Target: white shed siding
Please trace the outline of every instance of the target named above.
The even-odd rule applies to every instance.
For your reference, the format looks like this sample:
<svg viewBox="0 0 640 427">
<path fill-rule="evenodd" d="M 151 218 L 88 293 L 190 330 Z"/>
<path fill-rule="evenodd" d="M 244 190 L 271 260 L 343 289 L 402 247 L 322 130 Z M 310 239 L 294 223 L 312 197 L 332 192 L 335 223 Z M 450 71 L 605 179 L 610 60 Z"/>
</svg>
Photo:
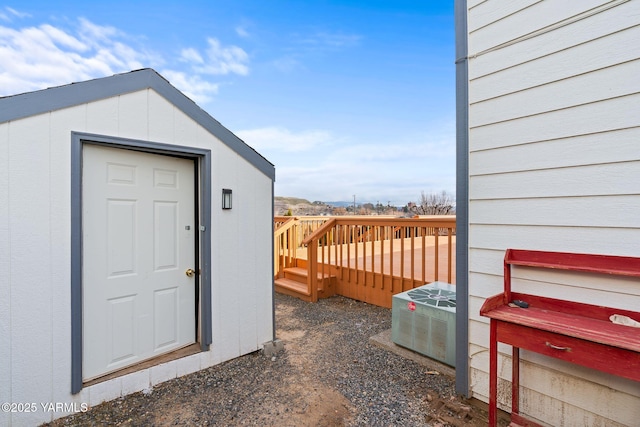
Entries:
<svg viewBox="0 0 640 427">
<path fill-rule="evenodd" d="M 97 404 L 256 350 L 273 338 L 271 308 L 271 230 L 272 180 L 151 89 L 149 89 L 0 124 L 0 284 L 0 377 L 4 381 L 0 391 L 0 402 L 69 402 Z M 71 394 L 71 373 L 70 214 L 70 148 L 72 131 L 212 149 L 212 301 L 213 341 L 209 352 L 187 357 L 84 388 L 76 395 Z M 0 425 L 34 425 L 66 415 L 62 413 L 46 413 L 39 407 L 37 412 L 22 414 L 0 413 Z M 220 204 L 221 187 L 233 189 L 234 209 L 222 212 Z"/>
<path fill-rule="evenodd" d="M 470 385 L 473 396 L 488 402 L 488 320 L 477 314 L 485 298 L 503 291 L 502 261 L 507 248 L 640 256 L 640 109 L 640 1 L 509 1 L 468 2 L 469 52 L 469 327 Z M 551 425 L 635 425 L 640 417 L 640 387 L 637 383 L 523 351 L 521 412 Z M 640 306 L 640 284 L 637 280 L 543 271 L 514 271 L 514 289 L 552 297 L 635 310 Z M 510 407 L 510 347 L 501 345 L 499 398 L 502 408 Z M 523 40 L 517 39 L 550 26 L 549 31 Z M 568 18 L 572 21 L 563 27 L 555 25 Z"/>
<path fill-rule="evenodd" d="M 79 405 L 83 403 L 90 403 L 90 389 L 86 388 L 76 395 L 70 395 L 71 383 L 70 373 L 71 367 L 70 355 L 71 337 L 69 327 L 71 320 L 70 299 L 71 301 L 69 263 L 71 250 L 70 239 L 71 222 L 69 216 L 71 179 L 69 174 L 70 145 L 69 126 L 77 126 L 76 131 L 86 131 L 86 107 L 79 107 L 54 111 L 42 116 L 48 116 L 49 137 L 33 147 L 34 153 L 39 153 L 41 145 L 51 147 L 49 154 L 49 162 L 51 166 L 51 179 L 48 191 L 51 208 L 50 232 L 52 305 L 54 312 L 49 322 L 52 326 L 51 337 L 52 347 L 52 383 L 47 390 L 49 397 L 47 401 L 74 402 Z M 66 414 L 45 414 L 39 411 L 40 417 L 57 418 Z M 20 333 L 19 325 L 13 325 L 12 334 Z M 16 424 L 20 424 L 23 420 L 15 418 Z M 16 357 L 24 358 L 24 354 L 16 354 Z M 28 123 L 28 119 L 20 121 Z M 34 363 L 31 359 L 26 363 Z M 11 140 L 15 144 L 19 141 Z M 98 395 L 97 390 L 94 395 Z"/>
<path fill-rule="evenodd" d="M 9 196 L 8 191 L 0 191 L 0 284 L 6 284 L 0 286 L 0 378 L 10 378 L 11 366 L 10 334 L 11 322 L 11 289 L 9 285 L 11 272 L 10 265 Z M 9 151 L 8 126 L 0 126 L 0 189 L 9 187 L 9 161 L 8 157 Z M 7 387 L 0 387 L 0 402 L 8 402 L 11 396 L 11 385 Z M 9 413 L 0 412 L 0 424 L 7 426 L 10 418 Z"/>
<path fill-rule="evenodd" d="M 52 385 L 52 318 L 60 309 L 53 311 L 52 302 L 51 255 L 56 249 L 50 245 L 51 222 L 50 199 L 41 190 L 50 188 L 50 148 L 47 143 L 49 136 L 49 115 L 44 115 L 33 119 L 30 123 L 18 122 L 9 125 L 9 183 L 11 190 L 9 196 L 10 261 L 11 305 L 10 311 L 11 337 L 11 402 L 48 402 Z M 38 414 L 27 414 L 24 419 L 34 423 L 38 421 Z M 33 354 L 37 360 L 19 357 L 24 354 Z M 21 327 L 30 330 L 29 334 L 17 333 Z M 14 139 L 22 140 L 20 144 L 11 144 Z M 34 316 L 33 307 L 38 307 L 38 313 Z M 31 169 L 38 172 L 31 176 Z"/>
</svg>

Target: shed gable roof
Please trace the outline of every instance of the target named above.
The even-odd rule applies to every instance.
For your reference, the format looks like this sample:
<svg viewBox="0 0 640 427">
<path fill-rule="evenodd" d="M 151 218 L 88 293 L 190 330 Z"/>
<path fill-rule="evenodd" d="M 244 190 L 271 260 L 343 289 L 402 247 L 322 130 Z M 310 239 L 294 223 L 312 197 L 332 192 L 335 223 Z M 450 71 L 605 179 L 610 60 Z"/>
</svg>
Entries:
<svg viewBox="0 0 640 427">
<path fill-rule="evenodd" d="M 189 98 L 173 86 L 154 70 L 148 68 L 97 79 L 0 98 L 0 123 L 16 120 L 44 113 L 150 88 L 157 92 L 234 151 L 271 179 L 275 181 L 275 170 L 274 165 L 221 124 Z"/>
</svg>

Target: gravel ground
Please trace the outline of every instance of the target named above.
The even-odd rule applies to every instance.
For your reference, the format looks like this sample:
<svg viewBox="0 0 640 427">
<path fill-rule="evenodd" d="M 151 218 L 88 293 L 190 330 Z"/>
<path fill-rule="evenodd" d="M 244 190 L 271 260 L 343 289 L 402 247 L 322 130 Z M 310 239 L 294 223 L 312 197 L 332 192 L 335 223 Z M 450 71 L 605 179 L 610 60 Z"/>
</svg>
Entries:
<svg viewBox="0 0 640 427">
<path fill-rule="evenodd" d="M 391 327 L 391 310 L 340 297 L 334 297 L 312 304 L 278 294 L 276 298 L 277 336 L 284 342 L 285 350 L 270 359 L 261 352 L 256 352 L 187 376 L 163 383 L 144 393 L 138 393 L 99 405 L 86 412 L 55 421 L 52 426 L 153 425 L 194 425 L 327 426 L 443 426 L 447 425 L 468 426 L 486 425 L 485 415 L 454 396 L 454 380 L 444 375 L 438 375 L 425 367 L 369 343 L 369 338 Z"/>
</svg>

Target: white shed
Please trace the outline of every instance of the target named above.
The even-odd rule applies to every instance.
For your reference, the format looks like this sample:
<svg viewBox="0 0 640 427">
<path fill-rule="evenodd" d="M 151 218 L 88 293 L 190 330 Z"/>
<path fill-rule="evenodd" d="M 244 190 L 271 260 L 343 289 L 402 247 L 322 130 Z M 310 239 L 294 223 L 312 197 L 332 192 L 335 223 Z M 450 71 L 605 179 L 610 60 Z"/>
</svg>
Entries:
<svg viewBox="0 0 640 427">
<path fill-rule="evenodd" d="M 503 291 L 503 259 L 508 248 L 640 257 L 640 1 L 634 0 L 517 0 L 460 0 L 456 1 L 458 85 L 458 249 L 458 283 L 464 290 L 465 305 L 458 350 L 463 365 L 458 365 L 458 392 L 488 402 L 489 332 L 488 319 L 478 314 L 484 299 Z M 520 381 L 520 412 L 543 425 L 564 426 L 637 426 L 640 422 L 640 384 L 530 352 L 522 352 Z M 519 290 L 555 298 L 636 311 L 640 306 L 640 283 L 636 279 L 582 275 L 525 271 L 513 279 Z M 498 401 L 501 408 L 510 409 L 510 347 L 500 345 Z"/>
<path fill-rule="evenodd" d="M 0 425 L 38 424 L 258 350 L 274 339 L 272 243 L 274 166 L 219 123 L 150 68 L 137 71 L 0 99 L 0 401 L 13 405 L 0 413 Z M 230 193 L 232 205 L 223 207 L 223 193 Z"/>
</svg>

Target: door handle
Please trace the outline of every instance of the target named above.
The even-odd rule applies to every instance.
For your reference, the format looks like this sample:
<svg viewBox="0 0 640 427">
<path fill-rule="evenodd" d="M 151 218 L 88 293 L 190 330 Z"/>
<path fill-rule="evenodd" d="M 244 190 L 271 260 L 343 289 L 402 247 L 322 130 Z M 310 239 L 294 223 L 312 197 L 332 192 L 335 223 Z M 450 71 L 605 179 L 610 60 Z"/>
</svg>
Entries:
<svg viewBox="0 0 640 427">
<path fill-rule="evenodd" d="M 196 272 L 192 269 L 190 268 L 185 271 L 186 276 L 191 277 L 193 277 L 195 273 Z"/>
</svg>

